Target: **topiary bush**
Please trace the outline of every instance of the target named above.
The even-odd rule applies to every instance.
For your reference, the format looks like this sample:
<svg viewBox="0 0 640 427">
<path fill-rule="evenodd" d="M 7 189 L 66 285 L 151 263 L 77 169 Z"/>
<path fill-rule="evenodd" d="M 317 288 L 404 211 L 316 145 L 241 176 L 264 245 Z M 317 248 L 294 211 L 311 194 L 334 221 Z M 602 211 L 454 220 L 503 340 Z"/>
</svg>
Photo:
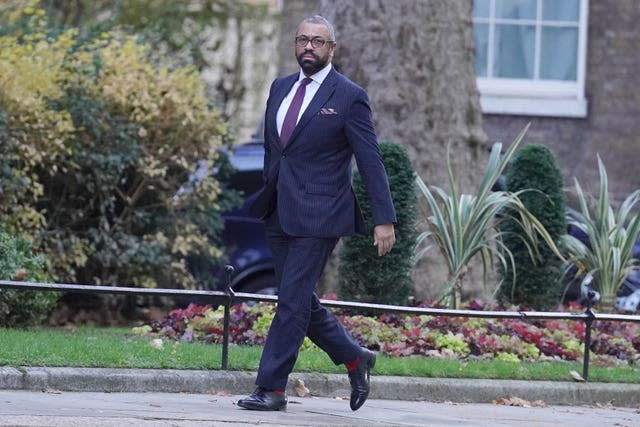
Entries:
<svg viewBox="0 0 640 427">
<path fill-rule="evenodd" d="M 36 325 L 43 321 L 54 307 L 59 296 L 58 292 L 42 292 L 0 288 L 0 327 L 15 327 Z M 34 281 L 43 281 L 45 277 L 42 267 L 43 263 L 42 256 L 33 253 L 30 242 L 23 238 L 12 236 L 0 230 L 0 279 L 19 281 L 23 280 Z"/>
<path fill-rule="evenodd" d="M 509 263 L 507 268 L 500 267 L 502 282 L 496 297 L 501 303 L 519 305 L 540 310 L 553 309 L 559 303 L 562 291 L 561 281 L 563 274 L 562 264 L 545 242 L 540 240 L 537 247 L 538 253 L 533 259 L 523 239 L 521 226 L 507 215 L 500 223 L 500 229 L 504 233 L 503 242 L 513 255 L 515 271 Z M 556 244 L 560 244 L 562 236 L 566 234 L 565 203 L 563 191 L 563 178 L 552 153 L 546 146 L 538 144 L 527 144 L 513 158 L 505 177 L 507 190 L 511 192 L 521 192 L 519 196 L 527 210 L 540 221 Z"/>
<path fill-rule="evenodd" d="M 228 132 L 219 111 L 211 107 L 196 67 L 176 64 L 147 45 L 116 30 L 84 34 L 75 28 L 51 28 L 45 10 L 29 7 L 15 17 L 0 33 L 0 151 L 3 157 L 0 178 L 0 220 L 12 234 L 28 236 L 46 257 L 46 269 L 54 281 L 106 284 L 112 283 L 150 287 L 196 287 L 199 281 L 211 280 L 209 273 L 195 278 L 187 268 L 187 258 L 200 255 L 215 264 L 224 262 L 224 255 L 219 236 L 223 223 L 220 213 L 238 201 L 237 195 L 222 190 L 217 180 L 208 173 L 192 186 L 187 184 L 200 162 L 212 169 L 219 162 L 218 149 L 230 144 Z"/>
<path fill-rule="evenodd" d="M 414 253 L 417 234 L 417 199 L 415 183 L 415 175 L 406 148 L 390 142 L 382 142 L 379 147 L 389 179 L 389 183 L 398 221 L 395 228 L 396 243 L 391 252 L 382 257 L 377 256 L 377 249 L 373 244 L 373 227 L 371 206 L 360 175 L 356 172 L 353 179 L 353 187 L 365 219 L 367 231 L 365 235 L 357 235 L 346 238 L 339 252 L 339 284 L 340 294 L 343 299 L 388 304 L 405 304 L 413 288 L 410 273 L 414 264 Z"/>
</svg>

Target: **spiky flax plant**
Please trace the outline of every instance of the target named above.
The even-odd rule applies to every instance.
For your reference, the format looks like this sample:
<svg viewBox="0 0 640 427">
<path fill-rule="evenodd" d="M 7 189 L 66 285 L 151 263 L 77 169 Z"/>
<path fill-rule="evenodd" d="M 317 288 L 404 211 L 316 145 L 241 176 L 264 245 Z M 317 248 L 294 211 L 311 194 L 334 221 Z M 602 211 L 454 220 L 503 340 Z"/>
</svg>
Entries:
<svg viewBox="0 0 640 427">
<path fill-rule="evenodd" d="M 460 194 L 451 166 L 449 149 L 447 149 L 447 168 L 449 193 L 437 186 L 427 186 L 420 177 L 416 178 L 417 184 L 428 205 L 430 212 L 426 219 L 427 227 L 418 237 L 418 259 L 431 248 L 427 241 L 435 242 L 448 268 L 448 277 L 441 292 L 441 304 L 455 309 L 459 306 L 464 277 L 467 272 L 469 263 L 477 254 L 482 258 L 485 286 L 488 272 L 494 257 L 504 266 L 513 265 L 514 260 L 509 250 L 502 242 L 503 233 L 499 228 L 499 220 L 507 215 L 522 227 L 525 244 L 533 258 L 537 252 L 536 245 L 539 238 L 544 239 L 558 257 L 562 257 L 553 241 L 544 227 L 525 207 L 518 196 L 522 192 L 492 191 L 493 185 L 502 174 L 513 154 L 521 143 L 529 125 L 527 125 L 502 156 L 502 143 L 492 145 L 487 166 L 476 195 Z"/>
</svg>

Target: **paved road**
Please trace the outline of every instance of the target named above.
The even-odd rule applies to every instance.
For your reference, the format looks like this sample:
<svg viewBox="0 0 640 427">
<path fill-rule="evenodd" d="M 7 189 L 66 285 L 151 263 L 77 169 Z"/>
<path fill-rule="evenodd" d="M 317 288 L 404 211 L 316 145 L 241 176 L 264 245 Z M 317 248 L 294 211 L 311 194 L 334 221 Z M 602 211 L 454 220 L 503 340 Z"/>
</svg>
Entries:
<svg viewBox="0 0 640 427">
<path fill-rule="evenodd" d="M 0 367 L 0 427 L 17 426 L 75 427 L 80 426 L 245 426 L 249 425 L 282 426 L 523 426 L 640 427 L 640 385 L 536 381 L 474 380 L 373 376 L 371 399 L 358 412 L 351 412 L 348 402 L 349 386 L 346 374 L 294 374 L 291 383 L 302 380 L 314 397 L 296 397 L 294 384 L 289 385 L 290 403 L 286 412 L 265 413 L 242 410 L 234 403 L 254 387 L 255 372 L 68 368 Z M 538 400 L 543 401 L 543 407 L 508 406 L 492 402 L 504 400 L 528 404 Z"/>
<path fill-rule="evenodd" d="M 431 378 L 380 376 L 373 375 L 370 398 L 385 400 L 424 401 L 449 401 L 461 403 L 490 403 L 497 399 L 516 397 L 531 401 L 542 400 L 548 405 L 591 406 L 601 406 L 611 404 L 615 406 L 640 409 L 640 384 L 627 384 L 562 381 L 525 381 Z M 180 393 L 203 394 L 224 392 L 235 395 L 248 393 L 254 388 L 255 372 L 233 371 L 199 371 L 159 369 L 106 369 L 84 368 L 20 367 L 0 367 L 0 390 L 41 390 L 52 389 L 70 392 L 89 392 Z M 338 398 L 351 394 L 347 374 L 293 373 L 287 389 L 290 395 L 295 395 L 294 384 L 300 379 L 314 396 Z"/>
<path fill-rule="evenodd" d="M 480 427 L 513 426 L 530 426 L 631 427 L 640 425 L 640 410 L 627 408 L 575 406 L 523 407 L 492 404 L 464 404 L 385 400 L 370 400 L 359 411 L 351 412 L 348 401 L 334 398 L 291 398 L 286 412 L 257 412 L 240 409 L 234 404 L 241 396 L 175 393 L 118 393 L 0 390 L 0 426 L 23 426 L 70 427 L 83 426 L 102 427 L 141 426 L 174 426 L 178 427 L 209 426 L 231 427 L 253 425 L 268 426 L 368 426 L 476 426 Z"/>
</svg>

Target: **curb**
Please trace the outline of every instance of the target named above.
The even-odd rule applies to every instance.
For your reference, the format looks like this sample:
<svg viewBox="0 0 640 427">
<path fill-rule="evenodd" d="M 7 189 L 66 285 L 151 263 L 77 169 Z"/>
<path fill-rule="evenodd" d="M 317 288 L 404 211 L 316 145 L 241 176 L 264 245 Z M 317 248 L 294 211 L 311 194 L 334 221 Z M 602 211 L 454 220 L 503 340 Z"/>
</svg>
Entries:
<svg viewBox="0 0 640 427">
<path fill-rule="evenodd" d="M 640 408 L 640 385 L 636 384 L 504 380 L 454 379 L 384 376 L 373 376 L 370 397 L 374 399 L 468 403 L 490 403 L 495 399 L 517 397 L 531 401 L 541 400 L 549 405 L 611 405 L 619 407 Z M 255 373 L 242 371 L 215 371 L 156 369 L 126 369 L 27 367 L 13 368 L 0 366 L 0 389 L 11 390 L 54 390 L 80 392 L 125 392 L 214 393 L 223 392 L 241 395 L 248 394 L 254 387 Z M 348 398 L 350 390 L 347 374 L 337 374 L 295 373 L 291 375 L 287 391 L 292 396 L 296 396 L 293 385 L 298 380 L 302 380 L 313 396 L 340 398 Z"/>
</svg>

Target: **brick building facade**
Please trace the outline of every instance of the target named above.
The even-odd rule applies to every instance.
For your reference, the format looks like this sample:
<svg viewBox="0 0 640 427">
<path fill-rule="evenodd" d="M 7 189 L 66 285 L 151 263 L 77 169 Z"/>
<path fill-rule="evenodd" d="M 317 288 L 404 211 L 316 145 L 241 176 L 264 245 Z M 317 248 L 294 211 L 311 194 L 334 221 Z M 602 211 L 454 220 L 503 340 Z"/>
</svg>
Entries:
<svg viewBox="0 0 640 427">
<path fill-rule="evenodd" d="M 556 156 L 565 178 L 565 183 L 568 190 L 574 189 L 573 178 L 576 177 L 585 191 L 597 197 L 599 179 L 596 154 L 601 157 L 607 169 L 610 194 L 614 200 L 620 201 L 633 191 L 640 188 L 640 175 L 637 171 L 640 160 L 640 73 L 640 32 L 637 28 L 640 17 L 640 2 L 636 0 L 590 0 L 588 4 L 588 29 L 586 63 L 585 93 L 588 104 L 587 115 L 583 118 L 546 117 L 488 114 L 483 114 L 483 126 L 490 142 L 501 141 L 508 144 L 528 122 L 532 123 L 526 142 L 546 144 Z M 571 191 L 567 192 L 571 203 Z"/>
</svg>

